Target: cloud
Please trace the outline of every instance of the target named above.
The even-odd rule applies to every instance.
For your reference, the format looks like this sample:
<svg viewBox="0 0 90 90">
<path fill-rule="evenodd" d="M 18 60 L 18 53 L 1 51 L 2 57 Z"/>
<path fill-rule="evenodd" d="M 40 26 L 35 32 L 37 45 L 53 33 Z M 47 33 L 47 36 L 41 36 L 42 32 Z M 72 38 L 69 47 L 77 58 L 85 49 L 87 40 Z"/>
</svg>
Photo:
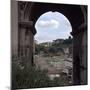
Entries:
<svg viewBox="0 0 90 90">
<path fill-rule="evenodd" d="M 63 38 L 64 39 L 69 37 L 70 35 L 71 30 L 72 32 L 72 28 L 70 23 L 68 19 L 66 18 L 68 17 L 66 17 L 62 14 L 58 12 L 54 12 L 50 11 L 48 12 L 47 12 L 41 15 L 37 21 L 36 20 L 35 29 L 37 30 L 37 34 L 35 35 L 35 39 L 39 41 L 39 42 L 43 42 L 50 41 L 54 40 L 58 38 Z"/>
<path fill-rule="evenodd" d="M 41 28 L 54 28 L 55 29 L 59 27 L 59 21 L 52 19 L 48 20 L 39 20 L 38 23 L 38 27 Z"/>
</svg>

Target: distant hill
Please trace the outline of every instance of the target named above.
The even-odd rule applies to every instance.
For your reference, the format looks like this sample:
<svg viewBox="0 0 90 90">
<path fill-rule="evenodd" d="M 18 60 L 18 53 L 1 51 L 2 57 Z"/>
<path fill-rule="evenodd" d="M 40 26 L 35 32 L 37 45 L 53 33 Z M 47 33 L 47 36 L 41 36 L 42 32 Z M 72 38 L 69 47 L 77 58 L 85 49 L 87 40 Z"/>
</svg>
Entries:
<svg viewBox="0 0 90 90">
<path fill-rule="evenodd" d="M 48 53 L 53 53 L 54 54 L 61 53 L 65 54 L 64 53 L 65 48 L 70 48 L 68 49 L 72 50 L 72 43 L 73 39 L 70 37 L 67 39 L 57 39 L 52 41 L 54 42 L 46 42 L 38 44 L 35 45 L 35 50 L 36 54 L 41 53 L 39 52 Z"/>
</svg>

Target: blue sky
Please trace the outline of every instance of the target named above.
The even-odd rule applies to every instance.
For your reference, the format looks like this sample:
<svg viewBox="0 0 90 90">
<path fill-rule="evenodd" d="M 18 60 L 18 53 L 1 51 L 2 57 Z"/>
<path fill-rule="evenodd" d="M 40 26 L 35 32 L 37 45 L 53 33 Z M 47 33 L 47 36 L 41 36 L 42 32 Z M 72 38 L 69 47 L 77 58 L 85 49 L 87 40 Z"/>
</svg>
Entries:
<svg viewBox="0 0 90 90">
<path fill-rule="evenodd" d="M 68 19 L 62 14 L 58 12 L 54 12 L 51 11 L 47 12 L 41 15 L 36 22 L 35 27 L 35 28 L 37 31 L 36 35 L 35 36 L 35 40 L 39 41 L 38 42 L 38 43 L 47 42 L 51 42 L 56 39 L 65 39 L 69 37 L 70 35 L 71 37 L 70 33 L 72 30 L 71 24 L 70 23 Z"/>
</svg>

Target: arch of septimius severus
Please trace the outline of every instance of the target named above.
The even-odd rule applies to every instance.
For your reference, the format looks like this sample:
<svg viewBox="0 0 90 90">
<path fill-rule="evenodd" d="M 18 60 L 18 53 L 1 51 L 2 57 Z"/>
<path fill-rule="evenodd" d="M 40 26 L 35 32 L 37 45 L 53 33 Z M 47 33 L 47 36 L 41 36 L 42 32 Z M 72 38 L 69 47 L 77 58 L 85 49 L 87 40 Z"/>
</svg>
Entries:
<svg viewBox="0 0 90 90">
<path fill-rule="evenodd" d="M 18 56 L 25 56 L 30 58 L 30 65 L 32 65 L 33 61 L 33 48 L 34 36 L 36 33 L 36 31 L 34 27 L 35 23 L 40 16 L 41 15 L 46 12 L 51 11 L 57 11 L 61 13 L 67 17 L 70 22 L 72 26 L 72 30 L 71 34 L 73 37 L 73 85 L 83 84 L 87 84 L 87 6 L 83 5 L 73 5 L 55 4 L 44 3 L 26 2 L 18 2 L 14 0 L 12 0 L 11 5 L 12 5 L 11 12 L 12 21 L 11 22 L 11 35 L 12 53 L 12 57 L 13 55 Z"/>
</svg>

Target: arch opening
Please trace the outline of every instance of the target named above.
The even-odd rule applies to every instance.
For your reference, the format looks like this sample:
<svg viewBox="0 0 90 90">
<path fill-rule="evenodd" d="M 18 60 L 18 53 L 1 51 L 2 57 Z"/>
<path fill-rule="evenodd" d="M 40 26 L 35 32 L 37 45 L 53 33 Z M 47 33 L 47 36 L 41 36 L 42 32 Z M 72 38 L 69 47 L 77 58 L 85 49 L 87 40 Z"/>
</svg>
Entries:
<svg viewBox="0 0 90 90">
<path fill-rule="evenodd" d="M 67 76 L 68 79 L 68 75 L 69 77 L 70 75 L 69 79 L 70 78 L 69 80 L 67 79 L 69 85 L 70 84 L 71 86 L 72 82 L 72 74 L 73 62 L 72 55 L 73 57 L 72 52 L 72 42 L 73 38 L 70 33 L 71 31 L 72 33 L 72 28 L 71 24 L 67 18 L 66 16 L 65 16 L 61 13 L 56 11 L 52 12 L 53 11 L 49 11 L 41 15 L 38 19 L 35 24 L 35 28 L 37 32 L 35 36 L 35 64 L 37 65 L 37 69 L 39 66 L 39 69 L 43 70 L 47 70 L 47 74 L 50 79 L 51 80 L 52 80 L 58 76 L 59 78 L 62 74 Z M 38 62 L 40 63 L 37 63 Z"/>
</svg>

